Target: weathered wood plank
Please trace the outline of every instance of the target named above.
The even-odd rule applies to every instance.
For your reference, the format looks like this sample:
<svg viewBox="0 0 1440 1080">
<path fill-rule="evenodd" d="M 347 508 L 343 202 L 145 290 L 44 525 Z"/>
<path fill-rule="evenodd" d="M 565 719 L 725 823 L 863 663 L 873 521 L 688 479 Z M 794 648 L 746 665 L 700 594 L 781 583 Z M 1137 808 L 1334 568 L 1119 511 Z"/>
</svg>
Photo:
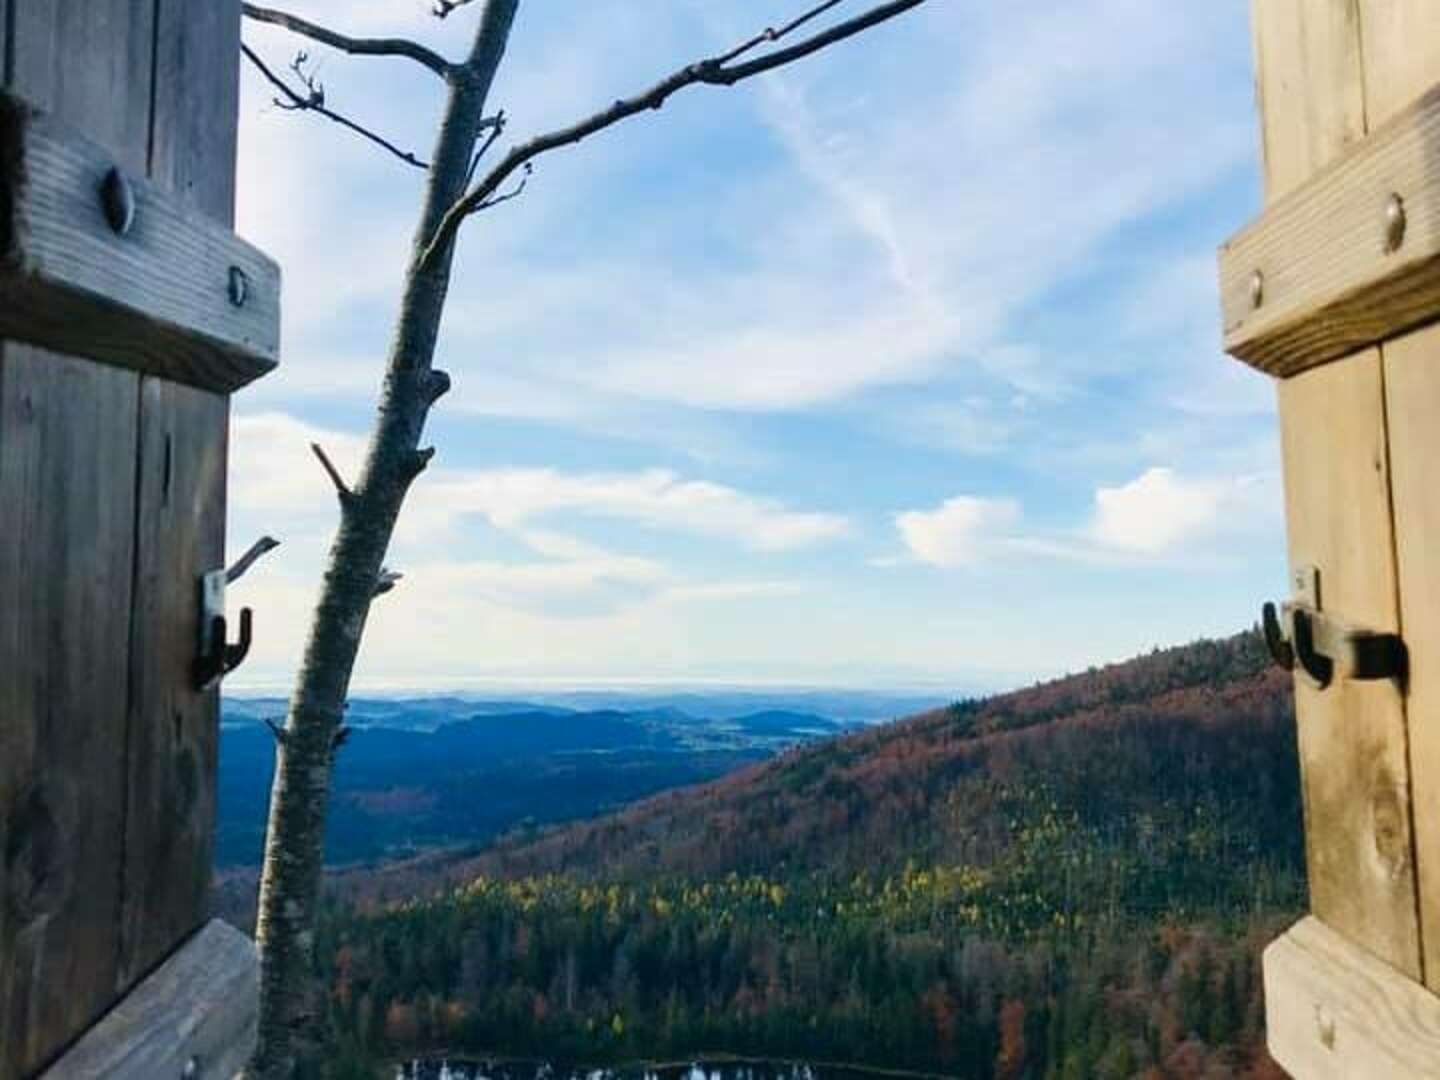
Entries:
<svg viewBox="0 0 1440 1080">
<path fill-rule="evenodd" d="M 1297 679 L 1298 740 L 1305 804 L 1307 865 L 1313 913 L 1414 978 L 1420 971 L 1412 844 L 1405 713 L 1399 689 L 1393 682 L 1342 682 L 1320 691 Z M 1282 381 L 1279 391 L 1290 565 L 1319 567 L 1324 608 L 1376 631 L 1398 631 L 1382 384 L 1378 351 L 1374 350 Z"/>
<path fill-rule="evenodd" d="M 199 575 L 223 565 L 228 398 L 146 375 L 141 391 L 136 577 L 137 601 L 133 612 L 126 863 L 120 968 L 123 980 L 148 969 L 202 920 L 211 868 L 218 741 L 218 693 L 193 690 L 189 666 L 197 648 Z M 215 0 L 202 6 L 180 0 L 159 0 L 156 36 L 158 55 L 151 179 L 224 227 L 232 222 L 237 111 L 240 12 L 238 0 Z"/>
<path fill-rule="evenodd" d="M 151 179 L 225 227 L 233 226 L 239 97 L 239 68 L 241 19 L 240 0 L 214 0 L 198 5 L 191 0 L 157 0 L 155 116 L 150 168 Z"/>
<path fill-rule="evenodd" d="M 1440 337 L 1434 327 L 1386 343 L 1384 359 L 1402 622 L 1411 661 L 1408 688 L 1411 766 L 1416 816 L 1414 825 L 1426 983 L 1433 988 L 1440 984 L 1440 813 L 1434 812 L 1440 795 L 1440 545 L 1440 500 L 1435 495 L 1440 469 Z"/>
<path fill-rule="evenodd" d="M 154 0 L 11 0 L 13 30 L 9 88 L 39 108 L 69 124 L 82 126 L 88 137 L 113 153 L 116 163 L 140 176 L 145 172 L 148 155 Z"/>
<path fill-rule="evenodd" d="M 1389 683 L 1347 683 L 1319 692 L 1297 680 L 1297 720 L 1306 821 L 1307 866 L 1314 915 L 1413 978 L 1420 972 L 1405 709 L 1398 687 Z M 1399 629 L 1380 350 L 1372 348 L 1281 381 L 1279 396 L 1290 564 L 1319 567 L 1324 607 L 1344 619 L 1386 632 Z M 1254 0 L 1252 8 L 1267 199 L 1273 205 L 1338 158 L 1365 133 L 1360 20 L 1355 0 Z"/>
<path fill-rule="evenodd" d="M 194 1060 L 198 1076 L 230 1078 L 243 1066 L 253 1047 L 258 1007 L 258 962 L 253 941 L 229 925 L 216 919 L 206 925 L 133 990 L 41 1076 L 41 1080 L 146 1080 L 187 1077 L 186 1064 Z"/>
<path fill-rule="evenodd" d="M 8 209 L 9 221 L 0 222 L 0 335 L 79 354 L 221 392 L 235 389 L 275 366 L 279 334 L 279 268 L 272 260 L 212 219 L 137 174 L 127 178 L 134 195 L 134 222 L 123 236 L 107 225 L 98 191 L 114 160 L 108 151 L 14 98 L 0 102 L 0 208 Z M 239 294 L 232 288 L 236 274 L 241 275 Z"/>
<path fill-rule="evenodd" d="M 1294 1076 L 1310 1080 L 1351 1080 L 1370 1077 L 1400 1080 L 1440 1076 L 1440 998 L 1351 943 L 1314 917 L 1302 920 L 1267 948 L 1263 958 L 1268 1048 L 1277 1062 Z"/>
<path fill-rule="evenodd" d="M 1358 16 L 1353 0 L 1252 0 L 1252 28 L 1266 201 L 1273 201 L 1304 182 L 1365 133 Z"/>
<path fill-rule="evenodd" d="M 1440 516 L 1435 477 L 1440 474 L 1440 377 L 1440 326 L 1431 325 L 1383 345 L 1402 625 L 1411 656 L 1408 702 L 1414 824 L 1425 981 L 1432 990 L 1440 987 L 1440 810 L 1440 674 L 1440 561 L 1435 555 Z M 1430 0 L 1360 0 L 1363 26 L 1367 112 L 1371 126 L 1412 108 L 1412 103 L 1440 82 L 1440 9 Z M 1440 303 L 1430 317 L 1440 318 Z"/>
<path fill-rule="evenodd" d="M 116 975 L 124 778 L 114 759 L 124 734 L 133 541 L 138 376 L 9 342 L 0 347 L 0 638 L 0 742 L 0 825 L 5 855 L 0 877 L 0 1076 L 28 1076 L 113 1002 Z M 143 171 L 147 160 L 154 0 L 9 0 L 8 89 L 86 130 L 125 168 Z"/>
<path fill-rule="evenodd" d="M 103 1011 L 113 996 L 117 964 L 116 937 L 123 828 L 124 776 L 115 759 L 124 731 L 134 519 L 134 461 L 138 381 L 131 373 L 36 351 L 10 343 L 0 362 L 0 507 L 4 507 L 0 563 L 0 815 L 4 855 L 0 895 L 0 1076 L 26 1075 Z"/>
<path fill-rule="evenodd" d="M 124 889 L 122 902 L 120 978 L 123 984 L 149 968 L 202 920 L 211 870 L 218 743 L 218 692 L 197 692 L 191 684 L 190 663 L 197 651 L 199 576 L 223 564 L 228 400 L 222 396 L 147 376 L 142 382 L 140 409 L 141 438 L 132 644 Z"/>
<path fill-rule="evenodd" d="M 1272 375 L 1285 377 L 1372 345 L 1434 318 L 1440 307 L 1440 90 L 1439 86 L 1359 142 L 1306 183 L 1297 187 L 1219 249 L 1224 345 L 1229 353 Z M 1396 247 L 1387 228 L 1387 206 L 1396 195 L 1403 205 L 1404 231 Z M 1260 274 L 1262 301 L 1254 303 L 1251 283 Z"/>
</svg>

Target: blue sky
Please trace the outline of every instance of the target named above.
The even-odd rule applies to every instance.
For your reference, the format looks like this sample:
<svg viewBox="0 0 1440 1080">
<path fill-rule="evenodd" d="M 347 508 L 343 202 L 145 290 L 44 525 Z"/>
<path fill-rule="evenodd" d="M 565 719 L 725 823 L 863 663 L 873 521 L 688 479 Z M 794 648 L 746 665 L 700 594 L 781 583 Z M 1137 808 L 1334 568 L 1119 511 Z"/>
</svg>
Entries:
<svg viewBox="0 0 1440 1080">
<path fill-rule="evenodd" d="M 1260 203 L 1245 2 L 931 0 L 914 13 L 784 71 L 731 89 L 694 88 L 652 113 L 539 160 L 527 193 L 467 224 L 436 361 L 455 381 L 427 428 L 438 454 L 414 490 L 390 559 L 406 578 L 373 608 L 355 685 L 398 688 L 708 681 L 870 686 L 999 687 L 1246 625 L 1283 583 L 1283 525 L 1272 387 L 1220 353 L 1213 251 Z M 267 531 L 285 542 L 235 587 L 232 601 L 257 608 L 257 647 L 231 687 L 284 684 L 296 664 L 334 518 L 333 496 L 306 446 L 315 438 L 353 475 L 370 421 L 422 176 L 325 122 L 276 110 L 258 77 L 243 72 L 238 229 L 280 260 L 285 271 L 283 366 L 234 399 L 230 549 Z M 503 143 L 564 124 L 794 12 L 781 0 L 525 0 L 491 101 L 511 118 Z M 443 98 L 434 76 L 405 60 L 343 57 L 315 47 L 330 103 L 424 154 Z M 292 9 L 357 34 L 407 33 L 457 57 L 467 48 L 475 10 L 433 21 L 422 1 L 296 0 Z M 282 31 L 249 25 L 246 39 L 281 66 L 296 46 Z"/>
</svg>

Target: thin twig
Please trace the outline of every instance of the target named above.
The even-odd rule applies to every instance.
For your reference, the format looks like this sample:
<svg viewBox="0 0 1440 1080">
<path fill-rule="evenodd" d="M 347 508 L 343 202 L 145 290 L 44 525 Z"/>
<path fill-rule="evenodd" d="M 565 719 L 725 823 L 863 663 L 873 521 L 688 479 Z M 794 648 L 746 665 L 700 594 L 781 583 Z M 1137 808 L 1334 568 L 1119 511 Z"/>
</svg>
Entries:
<svg viewBox="0 0 1440 1080">
<path fill-rule="evenodd" d="M 382 565 L 378 575 L 373 595 L 377 597 L 392 590 L 404 574 Z"/>
<path fill-rule="evenodd" d="M 434 0 L 432 7 L 432 14 L 437 18 L 444 19 L 455 10 L 472 2 L 472 0 Z"/>
<path fill-rule="evenodd" d="M 275 86 L 285 95 L 286 100 L 275 99 L 276 104 L 283 108 L 298 111 L 313 111 L 341 125 L 380 146 L 411 166 L 424 170 L 429 168 L 427 163 L 359 124 L 328 108 L 324 103 L 323 86 L 315 83 L 312 76 L 304 76 L 307 88 L 307 94 L 299 93 L 270 69 L 249 46 L 242 43 L 242 52 L 251 63 Z"/>
<path fill-rule="evenodd" d="M 802 25 L 843 2 L 843 0 L 827 0 L 779 28 L 768 28 L 724 54 L 717 57 L 716 61 L 722 64 L 727 63 L 761 44 L 778 41 Z"/>
<path fill-rule="evenodd" d="M 432 70 L 443 78 L 450 78 L 455 70 L 455 66 L 438 54 L 417 42 L 401 38 L 353 38 L 286 12 L 246 2 L 241 5 L 244 15 L 253 20 L 280 26 L 294 33 L 305 36 L 329 46 L 353 55 L 402 56 L 413 60 Z"/>
<path fill-rule="evenodd" d="M 610 107 L 572 125 L 537 137 L 511 149 L 497 165 L 446 212 L 415 267 L 422 273 L 452 241 L 465 217 L 492 204 L 501 185 L 517 170 L 545 152 L 573 144 L 624 119 L 650 109 L 659 109 L 672 94 L 694 84 L 728 86 L 794 61 L 860 33 L 920 5 L 926 0 L 891 0 L 799 42 L 740 64 L 727 64 L 726 58 L 741 54 L 757 43 L 754 38 L 713 58 L 701 60 L 678 70 L 637 96 L 615 101 Z M 824 4 L 786 25 L 784 33 L 834 5 Z M 771 40 L 764 33 L 758 40 Z"/>
<path fill-rule="evenodd" d="M 489 130 L 489 135 L 473 154 L 467 170 L 464 187 L 468 188 L 480 161 L 502 134 L 506 123 L 505 113 L 503 110 L 482 122 L 479 131 Z"/>
<path fill-rule="evenodd" d="M 268 717 L 264 717 L 264 722 L 270 730 L 277 743 L 281 744 L 285 743 L 287 736 L 285 730 L 278 724 L 274 718 Z"/>
<path fill-rule="evenodd" d="M 226 570 L 225 575 L 227 584 L 232 584 L 242 576 L 256 560 L 280 545 L 279 541 L 267 535 L 260 538 Z"/>
<path fill-rule="evenodd" d="M 323 449 L 317 442 L 311 442 L 311 449 L 327 473 L 338 494 L 342 501 L 353 498 L 353 493 Z"/>
</svg>

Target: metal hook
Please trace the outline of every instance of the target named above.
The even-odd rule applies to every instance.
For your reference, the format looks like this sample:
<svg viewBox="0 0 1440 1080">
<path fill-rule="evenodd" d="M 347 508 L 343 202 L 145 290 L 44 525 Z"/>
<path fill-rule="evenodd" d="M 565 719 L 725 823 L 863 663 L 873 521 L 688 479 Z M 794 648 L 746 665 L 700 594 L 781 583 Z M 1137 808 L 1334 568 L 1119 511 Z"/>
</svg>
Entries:
<svg viewBox="0 0 1440 1080">
<path fill-rule="evenodd" d="M 210 624 L 210 651 L 196 657 L 193 668 L 195 685 L 199 689 L 205 689 L 217 682 L 226 674 L 234 670 L 243 662 L 251 646 L 253 625 L 251 608 L 245 607 L 240 612 L 238 640 L 234 645 L 227 643 L 227 621 L 224 615 L 213 615 Z"/>
<path fill-rule="evenodd" d="M 1293 633 L 1293 652 L 1303 672 L 1318 689 L 1323 689 L 1331 683 L 1334 673 L 1335 661 L 1317 650 L 1315 640 L 1315 627 L 1310 613 L 1302 607 L 1296 607 L 1291 614 Z"/>
<path fill-rule="evenodd" d="M 1287 671 L 1293 671 L 1295 661 L 1294 650 L 1285 636 L 1280 621 L 1276 604 L 1267 601 L 1262 608 L 1262 624 L 1265 642 L 1272 659 L 1278 666 Z"/>
</svg>

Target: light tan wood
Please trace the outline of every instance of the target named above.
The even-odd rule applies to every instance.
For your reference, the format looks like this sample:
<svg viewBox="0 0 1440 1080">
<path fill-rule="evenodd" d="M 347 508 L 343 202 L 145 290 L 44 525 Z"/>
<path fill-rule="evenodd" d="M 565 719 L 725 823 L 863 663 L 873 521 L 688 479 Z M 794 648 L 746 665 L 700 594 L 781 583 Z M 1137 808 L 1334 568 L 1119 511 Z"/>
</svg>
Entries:
<svg viewBox="0 0 1440 1080">
<path fill-rule="evenodd" d="M 1273 201 L 1303 183 L 1365 133 L 1358 14 L 1354 0 L 1252 0 L 1252 26 L 1266 201 Z"/>
<path fill-rule="evenodd" d="M 1415 887 L 1405 707 L 1394 683 L 1341 683 L 1319 692 L 1297 680 L 1297 714 L 1312 912 L 1338 931 L 1412 977 L 1419 977 L 1421 962 Z M 1289 555 L 1292 567 L 1316 565 L 1326 611 L 1381 632 L 1399 629 L 1380 350 L 1371 348 L 1281 382 L 1279 392 Z M 1345 154 L 1366 133 L 1360 15 L 1356 0 L 1255 0 L 1252 6 L 1267 199 L 1272 206 Z"/>
<path fill-rule="evenodd" d="M 126 172 L 135 202 L 134 225 L 122 236 L 107 225 L 99 195 L 100 185 L 116 160 L 109 151 L 14 97 L 0 98 L 0 208 L 9 208 L 9 221 L 0 221 L 0 335 L 57 350 L 71 352 L 215 391 L 233 391 L 274 367 L 278 356 L 280 271 L 275 262 L 195 207 L 138 174 Z M 243 274 L 244 302 L 231 300 L 231 275 Z"/>
<path fill-rule="evenodd" d="M 1385 366 L 1402 622 L 1411 660 L 1408 693 L 1411 766 L 1417 811 L 1414 825 L 1427 985 L 1440 986 L 1440 791 L 1440 485 L 1440 341 L 1440 330 L 1428 328 L 1385 344 Z"/>
<path fill-rule="evenodd" d="M 1383 345 L 1402 624 L 1411 654 L 1408 708 L 1417 865 L 1425 979 L 1432 989 L 1440 988 L 1440 559 L 1435 555 L 1440 544 L 1440 367 L 1440 326 L 1429 326 Z M 1411 103 L 1440 83 L 1440 7 L 1431 0 L 1362 0 L 1367 111 L 1371 125 L 1412 107 Z"/>
<path fill-rule="evenodd" d="M 39 1080 L 148 1080 L 187 1077 L 187 1062 L 195 1061 L 195 1076 L 229 1079 L 242 1067 L 253 1049 L 258 1008 L 258 961 L 253 941 L 221 920 L 212 920 L 127 994 L 123 1000 L 43 1073 Z"/>
<path fill-rule="evenodd" d="M 1304 919 L 1266 949 L 1263 960 L 1269 1053 L 1291 1074 L 1305 1080 L 1407 1080 L 1440 1077 L 1440 998 L 1355 946 L 1314 917 Z"/>
<path fill-rule="evenodd" d="M 1220 248 L 1221 304 L 1226 351 L 1260 369 L 1281 378 L 1340 357 L 1431 320 L 1440 309 L 1440 89 L 1434 89 L 1361 140 L 1352 143 L 1338 159 L 1267 208 L 1263 215 Z M 1401 198 L 1405 224 L 1398 248 L 1388 247 L 1387 208 L 1393 195 Z M 1258 273 L 1262 285 L 1261 302 L 1255 305 L 1251 284 Z"/>
<path fill-rule="evenodd" d="M 1393 682 L 1339 682 L 1320 692 L 1297 679 L 1298 736 L 1305 805 L 1307 864 L 1313 912 L 1413 978 L 1420 975 L 1411 828 L 1405 713 L 1399 689 Z M 1283 381 L 1279 388 L 1290 564 L 1318 566 L 1324 609 L 1376 631 L 1398 631 L 1381 372 L 1378 351 L 1373 350 Z"/>
</svg>

